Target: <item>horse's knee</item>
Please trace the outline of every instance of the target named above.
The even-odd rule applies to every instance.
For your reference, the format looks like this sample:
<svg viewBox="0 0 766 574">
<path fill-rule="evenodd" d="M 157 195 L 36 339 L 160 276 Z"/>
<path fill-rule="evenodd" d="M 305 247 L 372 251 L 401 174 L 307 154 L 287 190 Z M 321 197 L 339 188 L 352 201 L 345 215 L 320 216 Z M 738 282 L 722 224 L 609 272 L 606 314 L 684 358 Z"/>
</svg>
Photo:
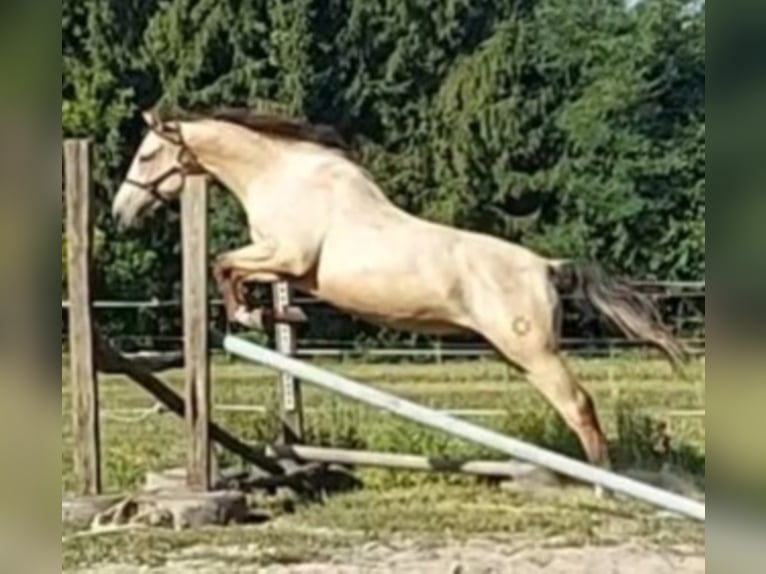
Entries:
<svg viewBox="0 0 766 574">
<path fill-rule="evenodd" d="M 287 276 L 297 278 L 305 275 L 311 270 L 311 264 L 303 259 L 295 259 L 287 262 L 284 267 L 283 273 Z"/>
<path fill-rule="evenodd" d="M 281 262 L 281 272 L 291 277 L 301 277 L 309 273 L 316 263 L 316 257 L 309 253 L 296 250 L 292 250 L 285 253 Z"/>
<path fill-rule="evenodd" d="M 214 277 L 219 280 L 225 280 L 229 279 L 233 268 L 226 254 L 220 254 L 215 257 L 212 265 L 212 269 Z"/>
</svg>

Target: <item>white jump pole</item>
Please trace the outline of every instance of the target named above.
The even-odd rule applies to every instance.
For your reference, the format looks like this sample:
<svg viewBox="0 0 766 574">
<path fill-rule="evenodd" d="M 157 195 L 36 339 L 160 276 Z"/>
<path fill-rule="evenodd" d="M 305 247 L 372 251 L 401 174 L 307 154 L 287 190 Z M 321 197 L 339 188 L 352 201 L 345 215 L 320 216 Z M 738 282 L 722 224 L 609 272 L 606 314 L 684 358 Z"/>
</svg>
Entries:
<svg viewBox="0 0 766 574">
<path fill-rule="evenodd" d="M 276 370 L 289 373 L 297 378 L 352 399 L 390 412 L 425 426 L 437 429 L 454 436 L 503 452 L 513 457 L 604 488 L 610 491 L 619 492 L 667 510 L 705 522 L 705 504 L 643 483 L 495 432 L 468 422 L 400 398 L 274 351 L 229 334 L 223 341 L 223 346 L 231 354 Z"/>
</svg>

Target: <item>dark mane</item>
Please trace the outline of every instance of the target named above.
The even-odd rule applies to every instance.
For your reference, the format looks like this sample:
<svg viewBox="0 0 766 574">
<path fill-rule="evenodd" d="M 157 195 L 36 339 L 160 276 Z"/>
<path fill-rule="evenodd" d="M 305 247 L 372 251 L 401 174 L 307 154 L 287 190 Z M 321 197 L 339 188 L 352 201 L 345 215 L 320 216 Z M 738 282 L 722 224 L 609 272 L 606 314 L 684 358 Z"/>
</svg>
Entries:
<svg viewBox="0 0 766 574">
<path fill-rule="evenodd" d="M 207 119 L 211 119 L 229 122 L 273 137 L 296 141 L 304 141 L 339 150 L 346 152 L 350 152 L 350 146 L 333 127 L 319 124 L 312 124 L 296 119 L 255 113 L 248 109 L 238 108 L 228 108 L 215 110 L 205 113 L 199 111 L 187 112 L 175 115 L 174 119 L 182 121 L 195 121 Z"/>
</svg>

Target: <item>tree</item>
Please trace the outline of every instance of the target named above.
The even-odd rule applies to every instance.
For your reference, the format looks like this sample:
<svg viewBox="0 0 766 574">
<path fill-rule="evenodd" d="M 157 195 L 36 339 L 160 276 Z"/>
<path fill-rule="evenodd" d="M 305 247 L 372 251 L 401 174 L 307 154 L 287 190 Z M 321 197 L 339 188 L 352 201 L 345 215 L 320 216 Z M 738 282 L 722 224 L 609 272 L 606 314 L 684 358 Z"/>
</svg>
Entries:
<svg viewBox="0 0 766 574">
<path fill-rule="evenodd" d="M 523 243 L 552 256 L 597 259 L 618 272 L 638 277 L 701 278 L 705 269 L 705 5 L 691 10 L 684 0 L 644 0 L 628 10 L 622 0 L 574 3 L 563 0 L 428 0 L 379 3 L 361 0 L 64 0 L 62 8 L 62 118 L 65 136 L 86 136 L 94 139 L 97 222 L 104 239 L 98 254 L 98 297 L 122 298 L 177 297 L 180 272 L 178 217 L 174 210 L 163 210 L 139 232 L 118 234 L 109 215 L 109 202 L 145 129 L 138 112 L 158 102 L 169 108 L 240 106 L 292 115 L 334 125 L 358 146 L 358 156 L 388 195 L 403 208 L 432 219 L 493 234 Z M 248 240 L 242 212 L 227 193 L 213 193 L 210 215 L 213 251 L 231 248 Z"/>
<path fill-rule="evenodd" d="M 646 2 L 633 12 L 616 14 L 613 29 L 602 35 L 592 31 L 577 52 L 582 59 L 572 76 L 579 78 L 578 94 L 564 105 L 557 120 L 566 135 L 566 157 L 559 171 L 557 198 L 546 205 L 538 234 L 527 239 L 534 245 L 561 251 L 560 241 L 574 236 L 583 251 L 577 255 L 602 260 L 623 273 L 646 277 L 700 277 L 704 270 L 704 29 L 695 24 L 701 16 L 683 11 L 684 2 L 676 0 Z M 582 15 L 568 11 L 573 20 L 561 19 L 562 27 L 552 30 L 558 38 L 566 37 L 567 30 L 583 29 Z"/>
</svg>

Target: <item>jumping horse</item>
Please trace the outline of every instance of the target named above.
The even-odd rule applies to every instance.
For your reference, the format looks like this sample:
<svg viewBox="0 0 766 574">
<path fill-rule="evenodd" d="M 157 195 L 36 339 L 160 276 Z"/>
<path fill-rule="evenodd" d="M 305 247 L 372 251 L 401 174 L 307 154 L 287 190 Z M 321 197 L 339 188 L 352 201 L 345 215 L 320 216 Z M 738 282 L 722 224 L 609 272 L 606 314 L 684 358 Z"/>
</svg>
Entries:
<svg viewBox="0 0 766 574">
<path fill-rule="evenodd" d="M 212 268 L 230 320 L 255 328 L 263 322 L 263 311 L 248 305 L 243 285 L 287 281 L 297 289 L 369 322 L 406 331 L 433 334 L 472 333 L 480 336 L 529 379 L 577 435 L 591 464 L 609 467 L 607 444 L 591 396 L 579 383 L 560 354 L 561 294 L 576 293 L 629 337 L 659 348 L 677 370 L 689 357 L 661 321 L 651 301 L 624 282 L 609 276 L 596 264 L 546 258 L 522 246 L 489 235 L 451 227 L 418 218 L 395 205 L 350 154 L 337 134 L 330 128 L 238 110 L 226 110 L 204 114 L 184 114 L 164 118 L 154 110 L 142 114 L 148 128 L 113 202 L 113 213 L 122 227 L 132 226 L 183 191 L 186 176 L 206 173 L 235 195 L 246 214 L 252 243 L 218 256 Z"/>
</svg>

